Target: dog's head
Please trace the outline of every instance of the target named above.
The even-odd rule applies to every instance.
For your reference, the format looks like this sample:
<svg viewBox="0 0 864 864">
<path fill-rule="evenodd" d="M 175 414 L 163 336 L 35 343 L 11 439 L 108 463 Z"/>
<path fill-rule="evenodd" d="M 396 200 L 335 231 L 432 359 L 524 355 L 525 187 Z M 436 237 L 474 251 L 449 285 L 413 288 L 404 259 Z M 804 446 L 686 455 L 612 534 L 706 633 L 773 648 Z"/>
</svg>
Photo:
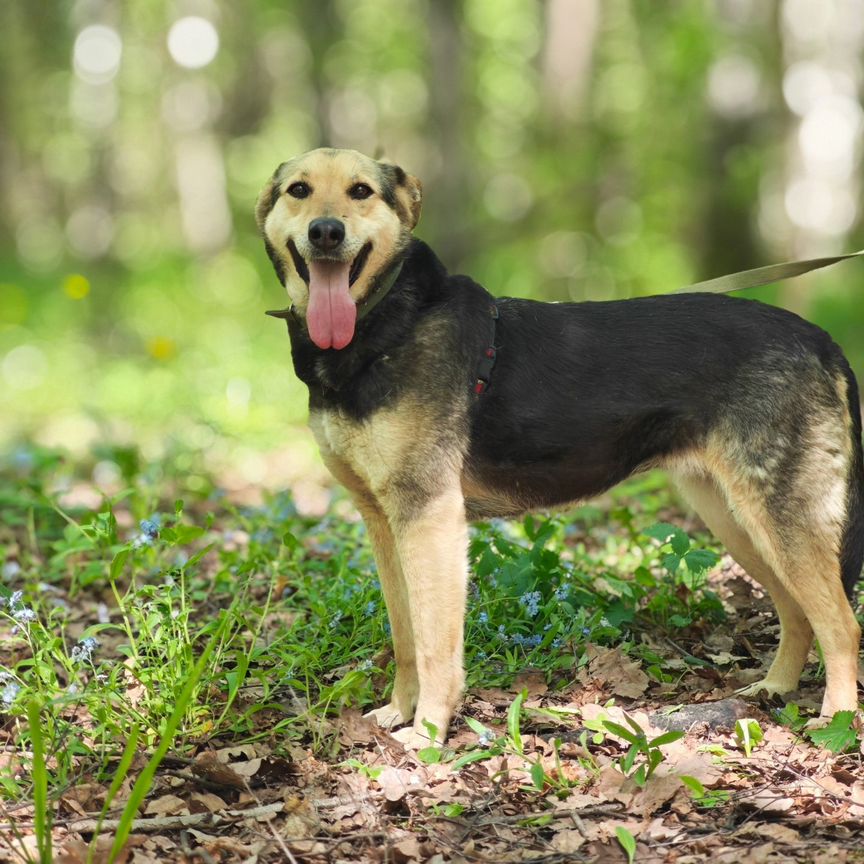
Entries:
<svg viewBox="0 0 864 864">
<path fill-rule="evenodd" d="M 343 349 L 353 339 L 358 305 L 366 299 L 378 280 L 406 248 L 421 211 L 421 183 L 394 164 L 373 160 L 353 150 L 316 149 L 281 164 L 259 195 L 255 216 L 278 276 L 298 312 L 305 315 L 310 337 L 321 348 Z"/>
</svg>

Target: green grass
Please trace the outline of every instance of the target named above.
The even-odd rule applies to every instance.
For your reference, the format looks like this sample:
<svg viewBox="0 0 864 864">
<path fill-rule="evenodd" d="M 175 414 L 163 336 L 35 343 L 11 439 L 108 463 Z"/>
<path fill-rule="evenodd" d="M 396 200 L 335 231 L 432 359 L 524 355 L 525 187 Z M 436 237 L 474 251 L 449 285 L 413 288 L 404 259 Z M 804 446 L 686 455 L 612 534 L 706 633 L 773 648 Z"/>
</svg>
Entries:
<svg viewBox="0 0 864 864">
<path fill-rule="evenodd" d="M 383 699 L 394 672 L 387 647 L 389 626 L 363 524 L 330 515 L 321 518 L 299 515 L 288 493 L 271 496 L 261 507 L 241 507 L 228 502 L 210 477 L 190 488 L 175 462 L 148 465 L 133 449 L 104 449 L 72 464 L 61 452 L 22 447 L 7 459 L 0 480 L 0 603 L 0 709 L 20 755 L 0 771 L 0 794 L 14 801 L 55 798 L 84 779 L 110 782 L 130 737 L 149 752 L 189 752 L 212 737 L 239 742 L 267 739 L 277 747 L 298 741 L 326 753 L 332 744 L 327 718 L 347 706 L 367 707 Z M 703 585 L 705 569 L 717 560 L 679 530 L 656 523 L 669 502 L 651 477 L 637 486 L 639 506 L 582 507 L 564 518 L 530 517 L 519 523 L 493 522 L 473 527 L 469 552 L 473 573 L 466 626 L 468 686 L 508 685 L 526 666 L 544 672 L 552 688 L 571 682 L 588 643 L 625 646 L 656 680 L 671 680 L 659 658 L 637 638 L 643 628 L 675 634 L 723 614 L 719 600 Z M 92 509 L 58 506 L 58 491 L 87 480 L 96 462 L 114 461 L 122 483 Z"/>
</svg>

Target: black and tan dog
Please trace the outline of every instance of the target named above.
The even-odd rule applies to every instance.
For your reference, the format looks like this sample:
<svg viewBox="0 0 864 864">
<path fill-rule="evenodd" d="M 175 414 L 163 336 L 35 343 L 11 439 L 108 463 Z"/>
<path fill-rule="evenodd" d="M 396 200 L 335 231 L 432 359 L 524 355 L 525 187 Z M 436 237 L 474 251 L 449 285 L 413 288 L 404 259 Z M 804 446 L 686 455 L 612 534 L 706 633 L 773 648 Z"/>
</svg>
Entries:
<svg viewBox="0 0 864 864">
<path fill-rule="evenodd" d="M 386 727 L 414 723 L 395 734 L 408 745 L 428 743 L 425 719 L 444 737 L 463 686 L 463 626 L 467 579 L 467 520 L 567 505 L 602 492 L 636 471 L 658 466 L 668 470 L 702 518 L 740 564 L 769 591 L 780 615 L 780 647 L 764 679 L 744 692 L 782 693 L 796 689 L 815 631 L 828 673 L 821 715 L 857 708 L 856 677 L 860 631 L 846 595 L 860 576 L 864 554 L 864 468 L 858 391 L 849 364 L 826 333 L 792 314 L 760 303 L 706 294 L 659 296 L 615 302 L 553 304 L 494 297 L 468 277 L 449 275 L 429 247 L 410 236 L 420 214 L 421 183 L 394 165 L 375 161 L 353 151 L 321 149 L 282 163 L 259 197 L 256 213 L 269 255 L 293 305 L 286 316 L 296 373 L 310 388 L 310 423 L 328 469 L 348 488 L 368 527 L 392 627 L 397 670 L 390 702 L 370 713 Z"/>
</svg>

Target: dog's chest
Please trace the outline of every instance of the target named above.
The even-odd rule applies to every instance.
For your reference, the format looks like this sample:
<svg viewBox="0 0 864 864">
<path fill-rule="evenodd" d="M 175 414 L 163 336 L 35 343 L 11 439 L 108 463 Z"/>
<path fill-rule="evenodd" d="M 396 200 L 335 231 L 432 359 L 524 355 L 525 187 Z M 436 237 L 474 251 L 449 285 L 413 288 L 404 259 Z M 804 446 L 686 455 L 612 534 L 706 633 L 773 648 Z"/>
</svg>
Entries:
<svg viewBox="0 0 864 864">
<path fill-rule="evenodd" d="M 377 411 L 362 420 L 356 420 L 337 410 L 325 409 L 310 413 L 309 424 L 318 444 L 324 461 L 340 482 L 346 482 L 343 476 L 346 472 L 359 478 L 374 493 L 386 488 L 392 477 L 403 470 L 417 444 L 418 412 L 409 400 L 403 400 L 397 407 Z"/>
</svg>

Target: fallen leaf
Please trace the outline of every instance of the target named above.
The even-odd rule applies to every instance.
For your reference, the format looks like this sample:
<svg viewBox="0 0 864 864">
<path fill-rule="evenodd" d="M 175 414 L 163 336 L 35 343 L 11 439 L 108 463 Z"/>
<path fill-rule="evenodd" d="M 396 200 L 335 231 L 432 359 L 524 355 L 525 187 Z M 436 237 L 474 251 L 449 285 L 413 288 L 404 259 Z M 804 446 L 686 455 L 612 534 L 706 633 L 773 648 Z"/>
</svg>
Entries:
<svg viewBox="0 0 864 864">
<path fill-rule="evenodd" d="M 587 671 L 581 673 L 591 679 L 598 679 L 604 682 L 615 695 L 635 699 L 644 693 L 649 683 L 649 679 L 646 673 L 642 671 L 640 663 L 625 656 L 619 647 L 608 649 L 588 643 L 585 653 L 588 659 Z"/>
<path fill-rule="evenodd" d="M 226 802 L 216 794 L 208 792 L 193 792 L 189 798 L 189 808 L 192 813 L 211 812 L 218 812 L 227 808 Z"/>
<path fill-rule="evenodd" d="M 586 838 L 577 830 L 568 828 L 559 831 L 555 833 L 551 840 L 551 845 L 554 850 L 560 853 L 565 854 L 573 853 L 579 850 L 586 842 Z"/>
<path fill-rule="evenodd" d="M 223 786 L 228 786 L 234 789 L 246 789 L 246 780 L 230 766 L 219 758 L 218 754 L 208 750 L 198 755 L 191 767 L 191 771 L 197 777 L 202 777 L 212 783 L 217 783 Z"/>
<path fill-rule="evenodd" d="M 144 816 L 160 816 L 185 815 L 189 814 L 189 809 L 185 801 L 177 796 L 168 794 L 153 800 L 149 801 L 144 812 Z"/>
</svg>

